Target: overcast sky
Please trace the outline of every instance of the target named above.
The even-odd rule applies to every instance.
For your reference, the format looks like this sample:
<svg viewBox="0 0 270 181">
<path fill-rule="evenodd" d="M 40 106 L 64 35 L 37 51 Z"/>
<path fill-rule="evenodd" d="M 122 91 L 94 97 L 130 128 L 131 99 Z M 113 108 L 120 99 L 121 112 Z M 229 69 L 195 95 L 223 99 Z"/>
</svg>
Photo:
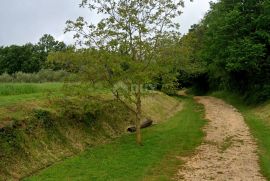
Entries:
<svg viewBox="0 0 270 181">
<path fill-rule="evenodd" d="M 72 43 L 72 34 L 64 34 L 65 22 L 69 19 L 73 20 L 80 16 L 87 16 L 93 20 L 97 19 L 94 14 L 85 9 L 79 8 L 78 5 L 82 0 L 2 0 L 0 3 L 0 46 L 5 46 L 13 44 L 24 44 L 29 42 L 36 43 L 43 34 L 51 34 L 58 40 L 68 43 Z M 192 24 L 198 23 L 203 16 L 209 9 L 209 2 L 212 0 L 195 0 L 192 3 L 186 0 L 186 4 L 181 17 L 176 21 L 179 21 L 181 25 L 181 33 L 186 33 Z"/>
</svg>

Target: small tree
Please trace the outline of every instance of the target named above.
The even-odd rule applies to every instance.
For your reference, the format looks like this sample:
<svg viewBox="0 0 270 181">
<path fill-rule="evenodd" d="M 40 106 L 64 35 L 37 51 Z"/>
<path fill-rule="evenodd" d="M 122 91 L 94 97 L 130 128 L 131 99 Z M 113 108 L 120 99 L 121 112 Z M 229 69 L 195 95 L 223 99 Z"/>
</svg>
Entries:
<svg viewBox="0 0 270 181">
<path fill-rule="evenodd" d="M 162 45 L 161 39 L 169 35 L 179 35 L 179 24 L 175 23 L 174 19 L 181 14 L 180 8 L 184 5 L 183 0 L 92 0 L 83 0 L 79 7 L 87 8 L 101 15 L 102 19 L 98 24 L 87 23 L 82 16 L 75 21 L 67 21 L 67 25 L 66 32 L 75 32 L 74 36 L 79 44 L 92 48 L 90 57 L 84 53 L 80 53 L 81 58 L 90 63 L 82 68 L 80 72 L 84 72 L 91 81 L 96 80 L 101 80 L 105 81 L 112 91 L 116 98 L 132 110 L 136 115 L 136 140 L 138 144 L 142 144 L 141 130 L 140 127 L 142 116 L 141 100 L 143 93 L 143 86 L 150 80 L 152 76 L 158 73 L 160 69 L 165 68 L 157 66 L 161 60 L 161 53 L 158 51 Z M 114 86 L 117 84 L 125 85 L 123 86 Z"/>
</svg>

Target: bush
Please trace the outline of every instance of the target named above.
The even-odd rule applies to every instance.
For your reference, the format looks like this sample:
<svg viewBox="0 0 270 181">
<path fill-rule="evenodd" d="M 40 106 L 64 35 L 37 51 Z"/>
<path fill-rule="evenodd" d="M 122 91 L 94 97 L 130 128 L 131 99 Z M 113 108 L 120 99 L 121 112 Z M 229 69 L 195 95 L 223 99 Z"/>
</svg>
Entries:
<svg viewBox="0 0 270 181">
<path fill-rule="evenodd" d="M 39 80 L 43 80 L 45 82 L 62 82 L 66 80 L 64 79 L 67 79 L 69 75 L 69 73 L 63 70 L 54 71 L 50 70 L 41 70 L 41 71 L 37 73 L 38 78 Z"/>
<path fill-rule="evenodd" d="M 26 83 L 35 82 L 39 81 L 37 79 L 37 77 L 35 73 L 32 74 L 20 72 L 18 72 L 14 74 L 14 77 L 13 82 L 20 82 L 20 83 L 24 82 Z"/>
<path fill-rule="evenodd" d="M 244 101 L 248 104 L 258 104 L 266 101 L 270 99 L 270 85 L 262 85 L 264 86 L 259 86 L 247 91 L 244 96 Z"/>
<path fill-rule="evenodd" d="M 12 82 L 14 78 L 10 75 L 6 73 L 2 73 L 4 74 L 0 75 L 0 82 Z"/>
</svg>

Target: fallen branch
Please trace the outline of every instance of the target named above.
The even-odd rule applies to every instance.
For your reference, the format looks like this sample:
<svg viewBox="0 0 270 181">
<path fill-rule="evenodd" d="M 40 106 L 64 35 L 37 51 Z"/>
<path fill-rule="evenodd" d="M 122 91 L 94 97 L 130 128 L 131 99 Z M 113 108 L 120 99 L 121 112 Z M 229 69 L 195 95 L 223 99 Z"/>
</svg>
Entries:
<svg viewBox="0 0 270 181">
<path fill-rule="evenodd" d="M 140 128 L 141 126 L 141 129 L 149 127 L 153 124 L 153 121 L 149 119 L 145 119 L 141 124 Z M 127 131 L 130 132 L 135 132 L 136 130 L 136 126 L 131 126 L 127 128 Z"/>
</svg>

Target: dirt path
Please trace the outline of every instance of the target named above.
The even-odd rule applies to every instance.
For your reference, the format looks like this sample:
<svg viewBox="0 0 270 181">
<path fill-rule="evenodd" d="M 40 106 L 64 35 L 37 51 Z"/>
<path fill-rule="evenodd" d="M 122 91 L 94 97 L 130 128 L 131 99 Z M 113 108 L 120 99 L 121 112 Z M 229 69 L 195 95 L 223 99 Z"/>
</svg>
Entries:
<svg viewBox="0 0 270 181">
<path fill-rule="evenodd" d="M 199 181 L 207 180 L 226 181 L 261 181 L 265 180 L 262 176 L 259 171 L 258 157 L 256 153 L 257 147 L 241 114 L 234 108 L 221 100 L 211 97 L 197 97 L 196 100 L 205 106 L 206 113 L 206 117 L 209 121 L 209 123 L 205 128 L 206 137 L 204 143 L 197 149 L 197 153 L 190 158 L 184 158 L 185 164 L 179 171 L 176 180 Z"/>
</svg>

